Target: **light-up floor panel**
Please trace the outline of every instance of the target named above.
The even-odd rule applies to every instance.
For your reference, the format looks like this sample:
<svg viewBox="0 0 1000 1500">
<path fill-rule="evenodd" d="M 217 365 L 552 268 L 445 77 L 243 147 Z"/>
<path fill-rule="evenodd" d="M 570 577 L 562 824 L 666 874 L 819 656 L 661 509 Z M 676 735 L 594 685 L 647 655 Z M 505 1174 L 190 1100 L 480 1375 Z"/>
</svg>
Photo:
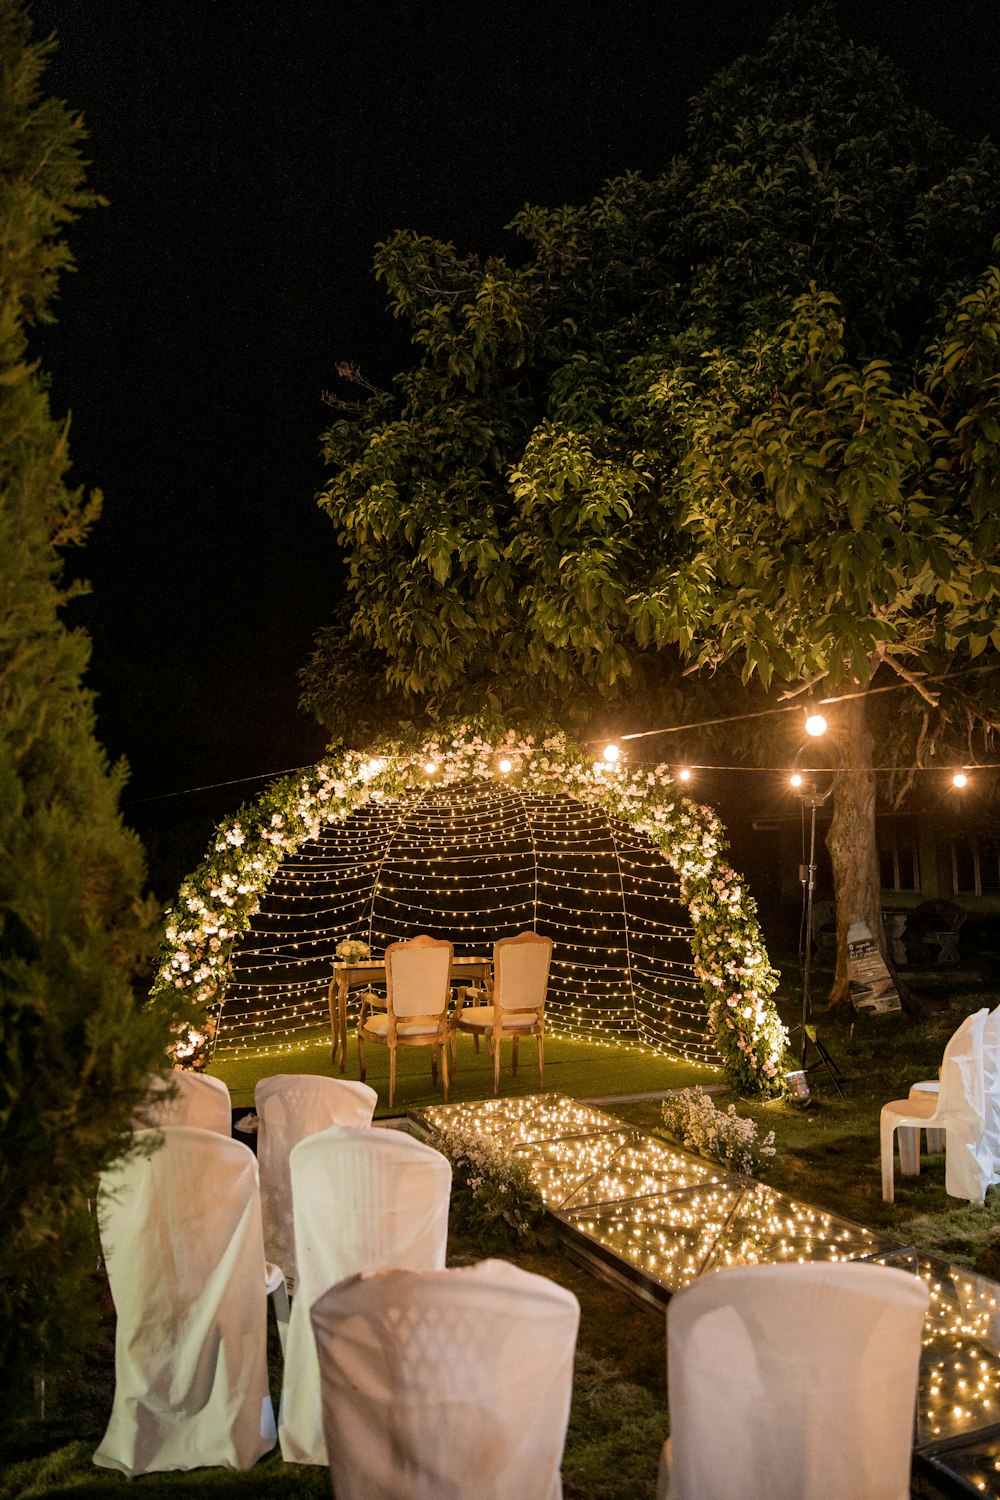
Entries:
<svg viewBox="0 0 1000 1500">
<path fill-rule="evenodd" d="M 672 1294 L 703 1274 L 731 1265 L 862 1259 L 899 1267 L 924 1278 L 931 1293 L 918 1386 L 916 1449 L 945 1493 L 1000 1496 L 1000 1284 L 930 1256 L 675 1148 L 626 1124 L 609 1113 L 556 1093 L 523 1098 L 429 1107 L 411 1116 L 418 1128 L 454 1129 L 500 1141 L 527 1163 L 549 1211 L 560 1225 L 569 1251 L 648 1302 L 664 1305 Z"/>
</svg>

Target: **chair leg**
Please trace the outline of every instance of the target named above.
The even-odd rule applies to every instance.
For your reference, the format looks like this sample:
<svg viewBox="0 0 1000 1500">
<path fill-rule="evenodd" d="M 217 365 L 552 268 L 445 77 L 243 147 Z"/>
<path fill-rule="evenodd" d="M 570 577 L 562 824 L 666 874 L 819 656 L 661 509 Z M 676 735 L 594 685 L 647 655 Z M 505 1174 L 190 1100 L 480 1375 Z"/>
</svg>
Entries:
<svg viewBox="0 0 1000 1500">
<path fill-rule="evenodd" d="M 361 1034 L 359 1031 L 358 1037 L 359 1075 L 361 1083 L 365 1081 L 366 1073 L 365 1045 Z"/>
<path fill-rule="evenodd" d="M 544 1037 L 543 1032 L 539 1031 L 536 1038 L 537 1042 L 538 1065 L 539 1075 L 539 1085 L 540 1089 L 544 1089 Z"/>
<path fill-rule="evenodd" d="M 478 1054 L 480 1050 L 480 1040 L 478 1031 L 474 1033 L 474 1044 L 475 1052 Z"/>
<path fill-rule="evenodd" d="M 450 1084 L 449 1073 L 448 1050 L 447 1043 L 441 1048 L 441 1068 L 444 1100 L 446 1104 L 449 1102 Z"/>
<path fill-rule="evenodd" d="M 389 1100 L 390 1108 L 394 1106 L 395 1097 L 396 1075 L 396 1048 L 390 1048 L 389 1053 L 389 1071 L 390 1075 L 389 1092 Z"/>
<path fill-rule="evenodd" d="M 431 1061 L 432 1083 L 436 1088 L 438 1080 L 438 1060 L 439 1046 L 435 1043 L 431 1048 Z"/>
<path fill-rule="evenodd" d="M 449 1064 L 452 1075 L 454 1075 L 457 1065 L 457 1031 L 452 1027 L 449 1032 L 448 1044 L 449 1056 Z"/>
<path fill-rule="evenodd" d="M 901 1175 L 920 1175 L 920 1128 L 901 1126 L 897 1130 L 900 1169 Z"/>
<path fill-rule="evenodd" d="M 271 1291 L 269 1295 L 274 1311 L 279 1337 L 282 1358 L 285 1357 L 290 1315 L 289 1298 L 286 1284 L 283 1278 L 279 1285 Z"/>
<path fill-rule="evenodd" d="M 512 1039 L 512 1076 L 516 1076 L 518 1068 L 519 1037 L 515 1034 Z"/>
<path fill-rule="evenodd" d="M 883 1202 L 894 1203 L 894 1178 L 895 1126 L 891 1118 L 880 1122 L 880 1147 Z"/>
<path fill-rule="evenodd" d="M 502 1049 L 499 1037 L 492 1038 L 492 1046 L 494 1062 L 494 1094 L 498 1097 L 499 1091 L 501 1053 Z"/>
</svg>

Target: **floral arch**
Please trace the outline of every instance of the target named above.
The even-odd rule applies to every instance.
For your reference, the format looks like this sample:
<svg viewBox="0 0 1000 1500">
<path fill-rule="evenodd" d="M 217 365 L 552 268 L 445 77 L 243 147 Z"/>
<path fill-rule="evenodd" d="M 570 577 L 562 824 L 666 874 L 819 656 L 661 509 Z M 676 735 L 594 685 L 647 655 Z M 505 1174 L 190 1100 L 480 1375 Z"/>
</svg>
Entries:
<svg viewBox="0 0 1000 1500">
<path fill-rule="evenodd" d="M 724 857 L 725 841 L 717 815 L 683 795 L 666 766 L 630 765 L 622 758 L 610 767 L 560 731 L 534 735 L 459 724 L 426 741 L 388 741 L 365 753 L 334 748 L 316 767 L 272 782 L 256 802 L 219 826 L 210 855 L 182 885 L 170 917 L 152 997 L 173 989 L 205 1007 L 206 1025 L 177 1045 L 178 1060 L 191 1065 L 204 1060 L 231 974 L 234 947 L 250 927 L 265 892 L 285 860 L 362 810 L 375 811 L 433 786 L 437 792 L 502 785 L 527 795 L 560 796 L 645 836 L 676 871 L 680 896 L 690 915 L 694 973 L 702 988 L 712 1042 L 732 1086 L 745 1095 L 776 1096 L 784 1091 L 787 1035 L 771 1000 L 778 978 L 768 960 L 752 899 Z"/>
</svg>

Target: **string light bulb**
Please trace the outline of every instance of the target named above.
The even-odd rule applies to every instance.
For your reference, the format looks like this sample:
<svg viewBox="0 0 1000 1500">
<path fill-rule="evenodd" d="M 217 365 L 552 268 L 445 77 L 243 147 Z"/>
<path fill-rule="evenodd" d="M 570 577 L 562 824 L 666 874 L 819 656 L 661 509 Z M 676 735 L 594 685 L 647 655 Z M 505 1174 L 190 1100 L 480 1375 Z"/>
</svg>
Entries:
<svg viewBox="0 0 1000 1500">
<path fill-rule="evenodd" d="M 613 765 L 619 761 L 621 752 L 618 745 L 612 742 L 605 746 L 603 753 L 603 759 L 607 765 Z"/>
<path fill-rule="evenodd" d="M 803 784 L 803 776 L 798 772 L 793 772 L 789 778 L 789 783 L 792 788 L 799 789 Z"/>
<path fill-rule="evenodd" d="M 827 731 L 828 723 L 824 715 L 818 709 L 809 711 L 805 721 L 805 730 L 808 735 L 815 738 L 821 737 Z"/>
<path fill-rule="evenodd" d="M 428 776 L 433 776 L 437 769 L 437 762 L 430 758 L 425 764 L 424 769 Z"/>
<path fill-rule="evenodd" d="M 513 763 L 509 757 L 503 755 L 498 762 L 498 768 L 501 773 L 505 775 L 509 774 L 513 767 Z"/>
<path fill-rule="evenodd" d="M 952 777 L 952 785 L 956 788 L 961 789 L 967 786 L 968 782 L 968 775 L 962 770 L 957 770 Z"/>
<path fill-rule="evenodd" d="M 687 767 L 682 767 L 677 774 L 679 782 L 688 783 L 691 779 L 691 770 Z"/>
</svg>

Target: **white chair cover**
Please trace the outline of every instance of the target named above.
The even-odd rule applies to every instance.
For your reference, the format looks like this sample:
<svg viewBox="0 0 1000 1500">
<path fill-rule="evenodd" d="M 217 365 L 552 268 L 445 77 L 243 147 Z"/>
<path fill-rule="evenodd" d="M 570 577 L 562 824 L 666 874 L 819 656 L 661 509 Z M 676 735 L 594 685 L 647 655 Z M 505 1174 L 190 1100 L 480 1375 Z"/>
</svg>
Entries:
<svg viewBox="0 0 1000 1500">
<path fill-rule="evenodd" d="M 99 1203 L 101 1241 L 117 1315 L 114 1405 L 94 1463 L 130 1475 L 216 1464 L 244 1470 L 274 1446 L 276 1433 L 267 1372 L 265 1268 L 255 1156 L 245 1145 L 212 1132 L 185 1126 L 137 1133 L 136 1145 L 149 1154 L 135 1155 L 102 1175 Z"/>
<path fill-rule="evenodd" d="M 665 1448 L 657 1492 L 658 1500 L 909 1500 L 911 1455 L 922 1327 L 929 1293 L 923 1280 L 902 1270 L 857 1263 L 804 1263 L 730 1268 L 705 1276 L 671 1299 L 667 1316 L 668 1384 L 672 1436 Z"/>
<path fill-rule="evenodd" d="M 168 1126 L 188 1126 L 211 1130 L 227 1137 L 232 1136 L 232 1108 L 229 1090 L 223 1081 L 212 1076 L 183 1069 L 173 1069 L 149 1075 L 147 1080 L 148 1092 L 136 1112 L 133 1128 L 138 1129 Z"/>
<path fill-rule="evenodd" d="M 301 1140 L 333 1125 L 363 1128 L 370 1125 L 378 1097 L 376 1091 L 365 1084 L 318 1075 L 278 1074 L 258 1081 L 255 1091 L 255 1106 L 259 1119 L 257 1153 L 260 1175 L 262 1217 L 266 1257 L 283 1268 L 289 1289 L 293 1291 L 296 1274 L 289 1156 L 293 1147 Z"/>
<path fill-rule="evenodd" d="M 390 1272 L 355 1277 L 327 1291 L 311 1308 L 321 1370 L 324 1424 L 336 1500 L 518 1500 L 560 1500 L 560 1467 L 570 1407 L 579 1306 L 574 1295 L 544 1278 L 497 1260 L 475 1266 L 428 1273 Z"/>
<path fill-rule="evenodd" d="M 993 1178 L 993 1156 L 986 1142 L 984 1051 L 984 1026 L 988 1012 L 984 1008 L 962 1022 L 946 1045 L 942 1063 L 938 1096 L 892 1101 L 883 1107 L 880 1119 L 880 1143 L 883 1177 L 883 1198 L 892 1202 L 893 1132 L 901 1129 L 944 1128 L 946 1137 L 946 1163 L 945 1188 L 949 1195 L 981 1203 Z M 909 1164 L 919 1170 L 919 1155 L 915 1152 L 915 1160 Z"/>
<path fill-rule="evenodd" d="M 300 1142 L 290 1154 L 298 1274 L 288 1336 L 279 1422 L 281 1449 L 286 1462 L 326 1464 L 327 1454 L 323 1435 L 317 1352 L 309 1316 L 311 1305 L 331 1286 L 362 1271 L 397 1269 L 424 1271 L 444 1269 L 452 1166 L 442 1154 L 395 1129 L 354 1130 L 333 1126 Z"/>
<path fill-rule="evenodd" d="M 991 1183 L 1000 1182 L 1000 1005 L 985 1017 L 983 1032 L 984 1093 L 985 1097 L 984 1124 L 984 1145 L 992 1162 Z"/>
</svg>

